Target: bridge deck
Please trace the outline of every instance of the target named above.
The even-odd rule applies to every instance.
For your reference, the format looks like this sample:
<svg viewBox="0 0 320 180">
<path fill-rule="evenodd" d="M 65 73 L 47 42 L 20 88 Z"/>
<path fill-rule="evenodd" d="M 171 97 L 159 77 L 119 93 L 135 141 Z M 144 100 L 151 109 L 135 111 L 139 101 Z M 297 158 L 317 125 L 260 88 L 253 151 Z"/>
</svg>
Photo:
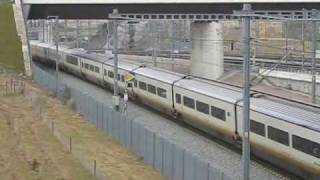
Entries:
<svg viewBox="0 0 320 180">
<path fill-rule="evenodd" d="M 314 9 L 320 9 L 320 3 L 316 0 L 309 0 L 303 3 L 293 0 L 284 1 L 284 0 L 275 1 L 259 0 L 249 0 L 245 1 L 241 0 L 166 0 L 136 0 L 132 1 L 128 0 L 56 0 L 49 0 L 45 1 L 41 0 L 24 0 L 24 3 L 30 7 L 29 19 L 44 19 L 48 16 L 58 15 L 60 19 L 108 19 L 108 14 L 112 13 L 113 9 L 118 9 L 120 13 L 124 13 L 167 14 L 214 14 L 218 13 L 225 14 L 230 14 L 235 10 L 242 10 L 242 3 L 252 3 L 252 10 L 300 10 L 305 9 L 309 10 Z"/>
</svg>

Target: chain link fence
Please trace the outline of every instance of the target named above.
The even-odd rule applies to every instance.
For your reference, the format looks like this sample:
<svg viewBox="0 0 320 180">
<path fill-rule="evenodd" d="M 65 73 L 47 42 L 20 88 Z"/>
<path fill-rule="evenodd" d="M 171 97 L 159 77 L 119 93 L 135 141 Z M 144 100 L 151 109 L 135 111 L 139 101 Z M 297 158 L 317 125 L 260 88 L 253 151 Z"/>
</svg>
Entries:
<svg viewBox="0 0 320 180">
<path fill-rule="evenodd" d="M 23 94 L 24 92 L 25 87 L 25 83 L 22 81 L 15 78 L 11 78 L 8 80 L 0 81 L 0 95 L 3 96 L 16 95 Z"/>
</svg>

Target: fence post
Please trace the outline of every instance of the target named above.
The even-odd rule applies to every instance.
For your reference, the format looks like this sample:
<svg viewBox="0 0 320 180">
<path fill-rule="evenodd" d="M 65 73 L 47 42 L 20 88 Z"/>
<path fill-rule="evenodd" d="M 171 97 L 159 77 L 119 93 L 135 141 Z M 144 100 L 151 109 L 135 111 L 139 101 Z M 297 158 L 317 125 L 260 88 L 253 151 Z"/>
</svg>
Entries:
<svg viewBox="0 0 320 180">
<path fill-rule="evenodd" d="M 133 149 L 133 122 L 131 119 L 130 124 L 130 148 Z"/>
<path fill-rule="evenodd" d="M 154 168 L 156 167 L 155 163 L 156 159 L 156 143 L 155 145 L 156 141 L 155 143 L 156 136 L 154 132 L 153 135 L 153 160 L 152 164 Z"/>
<path fill-rule="evenodd" d="M 20 89 L 21 87 L 20 92 L 22 94 L 24 90 L 24 84 L 23 86 L 24 82 L 22 81 L 20 81 Z"/>
<path fill-rule="evenodd" d="M 208 161 L 207 165 L 208 171 L 208 180 L 210 180 L 210 171 L 211 171 L 210 167 L 210 163 Z"/>
<path fill-rule="evenodd" d="M 52 133 L 54 136 L 54 123 L 55 122 L 51 121 L 51 127 Z"/>
<path fill-rule="evenodd" d="M 95 110 L 96 115 L 94 116 L 95 122 L 94 122 L 97 129 L 98 129 L 99 121 L 99 102 L 95 100 L 94 100 L 96 107 L 95 105 L 96 109 L 96 112 Z"/>
<path fill-rule="evenodd" d="M 182 154 L 183 154 L 182 157 L 182 179 L 185 179 L 185 156 L 186 152 L 185 154 L 185 149 L 183 149 Z"/>
<path fill-rule="evenodd" d="M 39 110 L 39 118 L 41 122 L 42 119 L 42 107 L 40 105 Z"/>
<path fill-rule="evenodd" d="M 10 79 L 10 91 L 12 91 L 12 79 Z"/>
<path fill-rule="evenodd" d="M 25 93 L 25 89 L 26 85 L 25 87 L 25 82 L 23 82 L 23 93 Z"/>
<path fill-rule="evenodd" d="M 72 153 L 72 136 L 70 136 L 69 139 L 69 152 Z"/>
<path fill-rule="evenodd" d="M 94 174 L 94 177 L 96 177 L 96 160 L 94 160 L 94 165 L 93 169 L 94 173 L 93 171 Z"/>
<path fill-rule="evenodd" d="M 16 82 L 17 81 L 13 80 L 13 92 L 15 95 L 15 88 Z"/>
<path fill-rule="evenodd" d="M 7 92 L 8 90 L 8 84 L 7 80 L 5 86 L 6 95 L 9 93 Z"/>
<path fill-rule="evenodd" d="M 105 119 L 105 116 L 104 111 L 105 107 L 103 103 L 101 103 L 101 129 L 104 133 L 105 131 L 104 123 Z"/>
</svg>

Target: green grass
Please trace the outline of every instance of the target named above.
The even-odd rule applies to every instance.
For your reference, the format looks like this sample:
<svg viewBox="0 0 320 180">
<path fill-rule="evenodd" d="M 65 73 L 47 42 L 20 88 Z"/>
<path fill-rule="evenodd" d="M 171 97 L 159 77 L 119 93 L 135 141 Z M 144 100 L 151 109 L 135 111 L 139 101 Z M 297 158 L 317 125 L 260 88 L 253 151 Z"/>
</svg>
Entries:
<svg viewBox="0 0 320 180">
<path fill-rule="evenodd" d="M 23 58 L 22 51 L 21 42 L 17 34 L 14 18 L 13 10 L 11 4 L 10 4 L 4 0 L 0 0 L 0 65 L 5 67 L 8 68 L 13 69 L 19 72 L 24 72 Z"/>
</svg>

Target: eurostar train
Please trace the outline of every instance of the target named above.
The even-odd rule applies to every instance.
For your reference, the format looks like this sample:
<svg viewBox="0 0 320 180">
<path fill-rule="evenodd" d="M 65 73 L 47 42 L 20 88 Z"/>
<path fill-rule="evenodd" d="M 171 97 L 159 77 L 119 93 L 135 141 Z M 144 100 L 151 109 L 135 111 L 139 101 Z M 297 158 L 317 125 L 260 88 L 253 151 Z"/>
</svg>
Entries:
<svg viewBox="0 0 320 180">
<path fill-rule="evenodd" d="M 119 83 L 120 92 L 127 88 L 130 99 L 137 101 L 150 106 L 164 113 L 171 114 L 178 120 L 181 120 L 205 132 L 218 137 L 234 144 L 241 142 L 242 128 L 242 94 L 240 88 L 220 83 L 191 76 L 187 76 L 180 74 L 123 60 L 119 61 L 119 74 L 114 74 L 113 69 L 113 56 L 93 54 L 89 54 L 81 50 L 71 50 L 66 48 L 60 47 L 58 56 L 60 68 L 75 75 L 104 87 L 112 88 L 114 83 L 114 77 L 117 76 Z M 287 170 L 305 179 L 320 179 L 320 108 L 307 104 L 287 101 L 274 98 L 260 94 L 252 93 L 250 119 L 251 126 L 250 137 L 252 153 L 259 157 Z M 53 65 L 57 56 L 54 46 L 34 41 L 31 43 L 32 55 L 34 60 Z M 135 81 L 126 85 L 125 76 L 130 71 L 135 72 Z"/>
</svg>

